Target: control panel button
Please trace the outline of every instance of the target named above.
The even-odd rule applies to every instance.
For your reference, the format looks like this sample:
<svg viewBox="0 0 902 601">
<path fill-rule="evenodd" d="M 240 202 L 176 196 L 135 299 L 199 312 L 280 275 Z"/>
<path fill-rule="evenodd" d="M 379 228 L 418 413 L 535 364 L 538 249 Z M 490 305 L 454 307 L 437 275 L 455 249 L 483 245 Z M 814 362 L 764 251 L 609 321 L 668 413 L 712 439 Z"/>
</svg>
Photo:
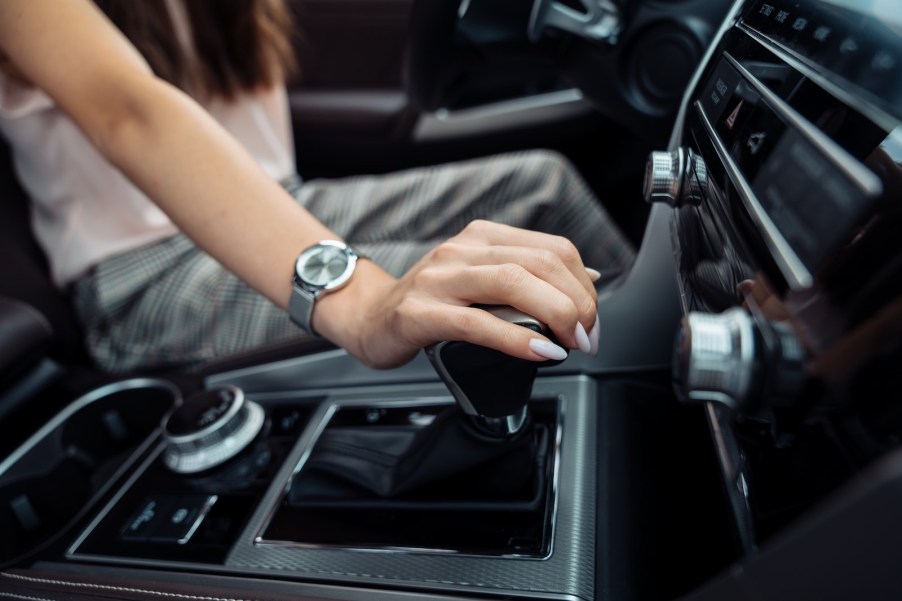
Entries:
<svg viewBox="0 0 902 601">
<path fill-rule="evenodd" d="M 216 495 L 186 495 L 182 496 L 166 495 L 159 495 L 146 498 L 138 509 L 128 520 L 121 531 L 121 539 L 131 542 L 150 542 L 180 544 L 187 543 L 217 500 Z"/>
</svg>

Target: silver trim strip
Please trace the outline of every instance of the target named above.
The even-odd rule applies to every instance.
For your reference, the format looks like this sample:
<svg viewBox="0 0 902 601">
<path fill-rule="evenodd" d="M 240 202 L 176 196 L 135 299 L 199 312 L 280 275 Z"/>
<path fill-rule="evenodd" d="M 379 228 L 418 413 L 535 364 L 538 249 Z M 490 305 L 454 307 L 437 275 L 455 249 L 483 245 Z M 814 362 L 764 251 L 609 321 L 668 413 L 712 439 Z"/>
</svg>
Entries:
<svg viewBox="0 0 902 601">
<path fill-rule="evenodd" d="M 674 150 L 680 146 L 683 134 L 683 130 L 686 118 L 692 98 L 708 65 L 712 64 L 712 58 L 719 47 L 722 40 L 727 33 L 732 30 L 747 0 L 736 0 L 724 18 L 719 28 L 708 45 L 707 49 L 686 88 L 675 122 L 668 145 L 667 150 Z"/>
<path fill-rule="evenodd" d="M 743 549 L 747 552 L 754 550 L 755 546 L 753 535 L 753 520 L 746 481 L 742 452 L 733 431 L 728 425 L 730 417 L 721 417 L 723 409 L 715 403 L 708 403 L 705 407 L 705 413 L 714 444 L 724 482 L 725 489 L 737 534 Z"/>
<path fill-rule="evenodd" d="M 781 271 L 788 281 L 792 289 L 799 290 L 811 287 L 814 281 L 813 277 L 772 221 L 726 148 L 706 115 L 700 102 L 696 100 L 695 107 L 698 115 L 728 175 L 735 186 L 743 203 L 750 212 L 764 234 L 766 244 L 771 251 Z"/>
<path fill-rule="evenodd" d="M 882 190 L 882 184 L 879 178 L 825 134 L 803 117 L 757 78 L 728 52 L 724 52 L 723 56 L 730 64 L 755 90 L 759 94 L 775 113 L 803 136 L 808 141 L 820 149 L 828 159 L 848 177 L 861 190 L 870 197 L 880 194 Z"/>
<path fill-rule="evenodd" d="M 594 109 L 591 103 L 585 99 L 581 91 L 574 89 L 569 89 L 452 111 L 443 108 L 433 113 L 422 115 L 415 126 L 412 136 L 415 141 L 436 141 L 499 132 L 544 123 L 550 123 L 592 113 Z"/>
<path fill-rule="evenodd" d="M 816 83 L 849 106 L 853 106 L 886 130 L 891 130 L 896 127 L 898 120 L 883 109 L 872 104 L 862 105 L 862 97 L 854 95 L 810 66 L 808 61 L 801 57 L 793 50 L 784 46 L 765 36 L 740 20 L 735 29 L 745 34 L 771 52 L 788 65 Z"/>
</svg>

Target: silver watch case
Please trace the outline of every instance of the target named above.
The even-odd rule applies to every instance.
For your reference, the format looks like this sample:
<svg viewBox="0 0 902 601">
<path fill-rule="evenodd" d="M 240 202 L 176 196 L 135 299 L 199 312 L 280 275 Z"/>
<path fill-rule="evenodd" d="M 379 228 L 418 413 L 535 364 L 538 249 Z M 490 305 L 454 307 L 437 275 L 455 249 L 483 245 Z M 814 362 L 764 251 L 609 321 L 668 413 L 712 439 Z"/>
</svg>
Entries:
<svg viewBox="0 0 902 601">
<path fill-rule="evenodd" d="M 312 326 L 312 315 L 315 302 L 322 295 L 339 289 L 346 285 L 355 271 L 359 254 L 343 242 L 331 240 L 324 240 L 306 249 L 298 256 L 295 266 L 295 272 L 292 283 L 292 294 L 289 304 L 289 316 L 296 324 L 312 335 L 317 336 Z"/>
</svg>

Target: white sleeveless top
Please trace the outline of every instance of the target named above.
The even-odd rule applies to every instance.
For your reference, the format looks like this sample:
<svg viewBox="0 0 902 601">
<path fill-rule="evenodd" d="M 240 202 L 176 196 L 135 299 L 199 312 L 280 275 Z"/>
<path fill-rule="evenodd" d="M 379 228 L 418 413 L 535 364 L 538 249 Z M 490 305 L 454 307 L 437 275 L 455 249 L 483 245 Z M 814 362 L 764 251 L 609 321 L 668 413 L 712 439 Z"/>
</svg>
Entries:
<svg viewBox="0 0 902 601">
<path fill-rule="evenodd" d="M 120 172 L 106 161 L 73 122 L 59 110 L 48 96 L 38 89 L 20 85 L 0 72 L 0 131 L 11 144 L 16 173 L 31 199 L 32 224 L 36 237 L 47 255 L 54 281 L 62 287 L 83 275 L 95 264 L 109 257 L 167 237 L 177 232 L 176 227 L 161 210 Z M 273 179 L 282 180 L 295 174 L 295 161 L 286 90 L 281 86 L 271 90 L 245 94 L 230 102 L 216 100 L 204 105 L 210 114 L 244 146 Z"/>
</svg>

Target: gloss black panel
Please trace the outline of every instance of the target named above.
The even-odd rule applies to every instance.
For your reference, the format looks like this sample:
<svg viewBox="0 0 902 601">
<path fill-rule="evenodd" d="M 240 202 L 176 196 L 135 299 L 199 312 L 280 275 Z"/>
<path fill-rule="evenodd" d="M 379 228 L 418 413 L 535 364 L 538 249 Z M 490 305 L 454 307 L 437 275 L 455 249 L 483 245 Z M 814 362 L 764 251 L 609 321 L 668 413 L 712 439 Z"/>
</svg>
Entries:
<svg viewBox="0 0 902 601">
<path fill-rule="evenodd" d="M 769 383 L 736 414 L 711 408 L 711 424 L 737 441 L 725 464 L 734 467 L 727 489 L 742 492 L 738 520 L 752 525 L 752 544 L 767 539 L 902 439 L 902 413 L 898 401 L 902 355 L 902 110 L 899 92 L 902 76 L 883 60 L 902 53 L 899 23 L 888 17 L 902 13 L 896 2 L 883 13 L 870 3 L 753 1 L 721 41 L 691 94 L 680 143 L 698 153 L 706 162 L 707 184 L 704 202 L 675 211 L 679 277 L 687 311 L 721 312 L 736 306 L 746 306 L 756 321 L 788 324 L 807 351 L 805 387 L 789 402 L 776 393 L 777 383 Z M 861 40 L 855 61 L 838 59 L 844 39 Z M 810 37 L 826 26 L 832 33 L 829 49 Z"/>
<path fill-rule="evenodd" d="M 222 562 L 277 472 L 300 432 L 307 424 L 312 408 L 308 405 L 267 407 L 267 419 L 262 432 L 239 454 L 219 466 L 194 474 L 176 474 L 164 465 L 160 445 L 144 466 L 136 471 L 134 480 L 122 488 L 120 496 L 112 501 L 77 547 L 78 554 L 127 558 L 133 560 L 177 561 L 218 564 Z"/>
<path fill-rule="evenodd" d="M 413 552 L 441 552 L 472 555 L 546 557 L 550 551 L 557 433 L 559 427 L 558 398 L 543 398 L 529 402 L 530 421 L 520 433 L 501 441 L 482 435 L 456 406 L 443 405 L 373 409 L 343 408 L 334 415 L 294 479 L 261 537 L 261 545 L 407 550 Z"/>
</svg>

